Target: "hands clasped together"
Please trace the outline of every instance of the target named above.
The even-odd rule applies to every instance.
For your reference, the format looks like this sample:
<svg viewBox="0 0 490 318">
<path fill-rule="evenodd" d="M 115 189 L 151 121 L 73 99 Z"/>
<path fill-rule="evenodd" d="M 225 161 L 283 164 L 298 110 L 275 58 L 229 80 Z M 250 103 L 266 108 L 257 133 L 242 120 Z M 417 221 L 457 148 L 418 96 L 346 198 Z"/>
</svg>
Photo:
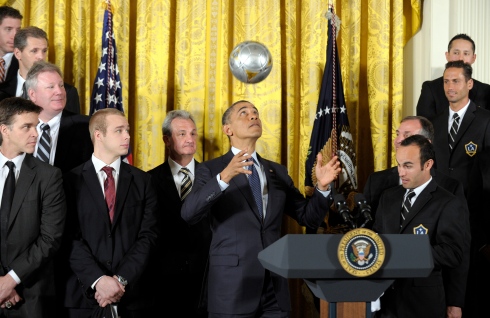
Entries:
<svg viewBox="0 0 490 318">
<path fill-rule="evenodd" d="M 104 276 L 96 283 L 96 290 L 95 297 L 100 307 L 104 307 L 110 304 L 113 304 L 119 302 L 125 292 L 125 288 L 118 280 L 117 276 Z"/>
</svg>

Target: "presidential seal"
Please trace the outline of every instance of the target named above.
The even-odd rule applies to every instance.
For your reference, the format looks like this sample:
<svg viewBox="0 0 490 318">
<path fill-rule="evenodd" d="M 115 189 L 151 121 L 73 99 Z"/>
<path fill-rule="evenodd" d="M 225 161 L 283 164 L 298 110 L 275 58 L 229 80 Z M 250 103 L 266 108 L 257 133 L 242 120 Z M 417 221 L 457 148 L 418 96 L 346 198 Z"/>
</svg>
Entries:
<svg viewBox="0 0 490 318">
<path fill-rule="evenodd" d="M 381 268 L 385 258 L 385 247 L 381 238 L 372 230 L 364 228 L 359 228 L 350 231 L 343 235 L 338 247 L 338 258 L 342 268 L 350 274 L 357 277 L 365 277 L 373 274 Z"/>
</svg>

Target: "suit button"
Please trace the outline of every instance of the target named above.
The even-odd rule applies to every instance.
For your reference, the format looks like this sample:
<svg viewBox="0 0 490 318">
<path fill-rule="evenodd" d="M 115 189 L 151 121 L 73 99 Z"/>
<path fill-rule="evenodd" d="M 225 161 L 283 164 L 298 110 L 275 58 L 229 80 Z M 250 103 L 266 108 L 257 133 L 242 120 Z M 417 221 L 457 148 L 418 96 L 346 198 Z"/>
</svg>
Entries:
<svg viewBox="0 0 490 318">
<path fill-rule="evenodd" d="M 112 263 L 109 259 L 107 262 L 106 260 L 106 264 L 110 266 Z"/>
<path fill-rule="evenodd" d="M 108 237 L 111 238 L 112 238 L 112 236 L 109 232 Z"/>
</svg>

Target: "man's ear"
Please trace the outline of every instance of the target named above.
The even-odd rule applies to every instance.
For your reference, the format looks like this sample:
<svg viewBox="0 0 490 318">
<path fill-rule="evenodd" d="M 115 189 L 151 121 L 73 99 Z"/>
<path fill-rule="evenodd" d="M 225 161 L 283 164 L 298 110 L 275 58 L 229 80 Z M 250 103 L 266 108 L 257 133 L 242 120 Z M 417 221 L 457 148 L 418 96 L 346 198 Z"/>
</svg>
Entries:
<svg viewBox="0 0 490 318">
<path fill-rule="evenodd" d="M 434 163 L 434 160 L 432 159 L 428 159 L 430 160 L 427 160 L 425 164 L 427 170 L 428 169 L 430 170 L 432 167 Z"/>
<path fill-rule="evenodd" d="M 224 124 L 222 128 L 223 132 L 224 133 L 229 136 L 232 136 L 233 134 L 233 132 L 229 124 Z"/>
<path fill-rule="evenodd" d="M 469 79 L 467 83 L 469 89 L 471 90 L 473 87 L 474 82 L 473 79 Z"/>
</svg>

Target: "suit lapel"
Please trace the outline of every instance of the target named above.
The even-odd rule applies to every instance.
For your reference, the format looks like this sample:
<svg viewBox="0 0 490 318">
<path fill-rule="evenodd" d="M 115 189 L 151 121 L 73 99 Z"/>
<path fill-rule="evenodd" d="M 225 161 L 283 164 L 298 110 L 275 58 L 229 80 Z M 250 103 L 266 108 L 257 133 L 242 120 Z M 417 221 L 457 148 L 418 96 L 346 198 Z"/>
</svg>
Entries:
<svg viewBox="0 0 490 318">
<path fill-rule="evenodd" d="M 459 142 L 466 131 L 471 125 L 471 124 L 475 118 L 476 105 L 472 102 L 471 101 L 461 123 L 457 133 L 456 135 L 454 148 L 456 148 Z"/>
<path fill-rule="evenodd" d="M 24 159 L 22 165 L 18 179 L 16 183 L 15 191 L 12 204 L 11 210 L 9 216 L 8 223 L 8 227 L 10 227 L 15 219 L 18 213 L 26 195 L 35 177 L 36 173 L 36 164 L 34 159 L 31 155 L 27 154 Z"/>
<path fill-rule="evenodd" d="M 386 233 L 398 233 L 400 230 L 400 226 L 401 210 L 404 197 L 406 190 L 402 185 L 398 185 L 392 196 L 394 200 L 388 200 L 392 203 L 387 207 L 389 211 L 393 211 L 388 213 L 384 213 L 387 219 L 385 223 L 388 228 Z"/>
<path fill-rule="evenodd" d="M 131 184 L 133 179 L 133 176 L 130 170 L 129 165 L 124 162 L 121 162 L 119 177 L 117 182 L 116 199 L 116 207 L 114 215 L 113 225 L 116 224 L 122 212 L 128 193 Z"/>
<path fill-rule="evenodd" d="M 96 210 L 101 212 L 101 219 L 103 219 L 107 226 L 111 226 L 109 217 L 108 210 L 105 200 L 103 191 L 96 172 L 91 159 L 84 164 L 82 172 L 82 177 L 86 187 L 88 191 L 92 197 L 92 201 L 95 206 L 96 204 Z"/>
<path fill-rule="evenodd" d="M 431 181 L 422 192 L 418 195 L 416 200 L 413 204 L 410 210 L 410 211 L 406 217 L 405 221 L 402 225 L 400 232 L 404 231 L 406 226 L 411 222 L 411 221 L 421 210 L 432 197 L 432 192 L 436 189 L 437 185 L 434 180 L 433 178 Z"/>
</svg>

